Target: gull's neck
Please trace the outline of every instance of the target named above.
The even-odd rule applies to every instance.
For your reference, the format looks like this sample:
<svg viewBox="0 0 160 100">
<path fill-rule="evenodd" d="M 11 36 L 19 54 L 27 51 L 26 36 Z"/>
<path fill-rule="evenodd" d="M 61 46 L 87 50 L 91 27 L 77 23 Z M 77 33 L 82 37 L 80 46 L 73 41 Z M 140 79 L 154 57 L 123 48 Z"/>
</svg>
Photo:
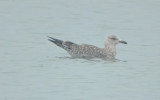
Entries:
<svg viewBox="0 0 160 100">
<path fill-rule="evenodd" d="M 107 55 L 110 55 L 114 57 L 116 56 L 116 45 L 108 42 L 107 40 L 105 43 L 105 50 L 107 53 Z"/>
</svg>

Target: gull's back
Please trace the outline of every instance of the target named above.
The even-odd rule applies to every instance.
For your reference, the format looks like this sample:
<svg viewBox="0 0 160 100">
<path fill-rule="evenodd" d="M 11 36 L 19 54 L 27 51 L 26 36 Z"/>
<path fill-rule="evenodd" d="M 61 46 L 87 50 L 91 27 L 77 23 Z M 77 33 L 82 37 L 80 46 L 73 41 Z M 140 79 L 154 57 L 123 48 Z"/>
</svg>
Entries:
<svg viewBox="0 0 160 100">
<path fill-rule="evenodd" d="M 104 49 L 96 47 L 96 46 L 85 44 L 80 45 L 76 44 L 74 44 L 70 47 L 72 48 L 68 50 L 67 48 L 67 52 L 73 57 L 77 57 L 90 58 L 105 58 L 106 56 L 105 51 L 104 53 Z"/>
</svg>

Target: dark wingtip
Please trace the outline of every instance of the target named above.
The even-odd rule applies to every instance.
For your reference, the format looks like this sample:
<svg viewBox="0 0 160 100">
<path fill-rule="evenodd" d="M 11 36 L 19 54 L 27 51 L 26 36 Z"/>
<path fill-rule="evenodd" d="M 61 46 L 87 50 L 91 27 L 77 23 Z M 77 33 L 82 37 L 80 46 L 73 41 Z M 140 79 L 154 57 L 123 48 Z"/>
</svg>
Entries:
<svg viewBox="0 0 160 100">
<path fill-rule="evenodd" d="M 54 43 L 56 42 L 50 39 L 47 40 Z"/>
<path fill-rule="evenodd" d="M 48 40 L 53 43 L 57 45 L 58 46 L 62 47 L 62 45 L 63 41 L 49 36 L 46 37 L 50 38 Z"/>
<path fill-rule="evenodd" d="M 50 38 L 48 40 L 52 42 L 53 42 L 53 41 L 52 37 L 48 36 L 46 37 Z"/>
<path fill-rule="evenodd" d="M 48 38 L 53 39 L 55 38 L 48 36 L 47 35 Z"/>
</svg>

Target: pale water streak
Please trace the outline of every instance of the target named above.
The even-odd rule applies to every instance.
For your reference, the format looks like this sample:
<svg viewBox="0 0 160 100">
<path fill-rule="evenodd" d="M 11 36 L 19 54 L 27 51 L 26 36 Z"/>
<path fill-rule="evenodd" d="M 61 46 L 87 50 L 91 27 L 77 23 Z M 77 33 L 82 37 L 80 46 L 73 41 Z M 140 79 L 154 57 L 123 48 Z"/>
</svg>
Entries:
<svg viewBox="0 0 160 100">
<path fill-rule="evenodd" d="M 160 61 L 159 63 L 160 55 L 160 43 L 159 39 L 160 35 L 160 15 L 159 11 L 160 7 L 160 0 L 81 0 L 27 0 L 0 0 L 0 77 L 0 100 L 160 100 Z M 99 47 L 104 47 L 105 37 L 111 34 L 113 34 L 127 41 L 128 45 L 117 45 L 117 53 L 116 60 L 112 61 L 106 61 L 99 59 L 78 59 L 72 58 L 64 50 L 53 45 L 47 40 L 46 36 L 50 36 L 66 40 L 71 40 L 76 43 L 80 44 L 85 43 L 95 45 Z"/>
</svg>

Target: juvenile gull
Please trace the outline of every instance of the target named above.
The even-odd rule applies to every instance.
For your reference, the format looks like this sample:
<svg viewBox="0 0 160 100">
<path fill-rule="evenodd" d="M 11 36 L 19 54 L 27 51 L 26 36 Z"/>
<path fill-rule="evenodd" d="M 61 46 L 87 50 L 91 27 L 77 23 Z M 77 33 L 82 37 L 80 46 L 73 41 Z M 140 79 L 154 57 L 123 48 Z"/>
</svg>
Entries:
<svg viewBox="0 0 160 100">
<path fill-rule="evenodd" d="M 96 46 L 93 45 L 83 44 L 80 45 L 69 41 L 64 41 L 51 37 L 47 36 L 50 38 L 48 40 L 52 42 L 58 46 L 62 48 L 68 52 L 72 57 L 85 58 L 95 58 L 110 59 L 114 59 L 116 55 L 116 44 L 121 43 L 126 44 L 128 43 L 124 41 L 119 39 L 118 37 L 114 35 L 110 35 L 109 37 L 108 35 L 105 41 L 105 46 L 104 48 L 100 48 Z"/>
</svg>

